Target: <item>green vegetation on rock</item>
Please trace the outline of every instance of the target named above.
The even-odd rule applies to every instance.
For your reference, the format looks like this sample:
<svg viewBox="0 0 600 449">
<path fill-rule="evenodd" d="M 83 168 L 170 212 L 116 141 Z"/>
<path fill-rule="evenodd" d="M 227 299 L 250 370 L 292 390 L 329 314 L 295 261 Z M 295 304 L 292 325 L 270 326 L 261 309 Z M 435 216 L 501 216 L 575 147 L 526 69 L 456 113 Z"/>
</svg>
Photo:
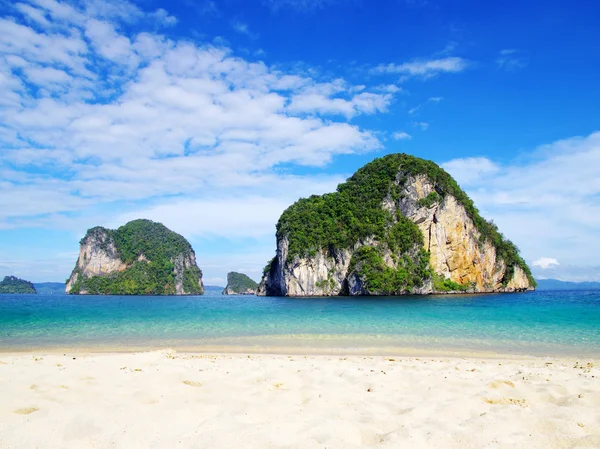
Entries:
<svg viewBox="0 0 600 449">
<path fill-rule="evenodd" d="M 465 285 L 457 283 L 440 275 L 433 273 L 433 282 L 434 290 L 438 292 L 465 292 L 473 287 L 470 285 Z"/>
<path fill-rule="evenodd" d="M 521 267 L 526 274 L 532 287 L 536 285 L 529 268 L 519 254 L 517 247 L 499 232 L 497 226 L 481 217 L 473 202 L 450 175 L 433 162 L 403 154 L 391 154 L 374 160 L 360 169 L 333 193 L 301 199 L 284 211 L 277 224 L 277 239 L 289 238 L 288 262 L 297 257 L 313 256 L 323 248 L 331 253 L 336 250 L 352 248 L 357 243 L 368 238 L 373 238 L 381 245 L 387 245 L 390 249 L 404 253 L 423 240 L 419 230 L 414 224 L 403 223 L 401 217 L 395 217 L 381 205 L 387 197 L 397 201 L 401 196 L 405 184 L 409 176 L 426 175 L 435 187 L 435 191 L 419 202 L 419 206 L 431 207 L 435 202 L 441 202 L 446 195 L 452 195 L 465 209 L 481 236 L 481 242 L 489 241 L 495 246 L 498 256 L 506 262 L 507 268 L 503 282 L 507 284 L 513 275 L 515 266 Z M 411 268 L 406 266 L 398 271 L 408 270 L 405 277 L 403 272 L 392 274 L 383 269 L 377 269 L 378 262 L 373 255 L 369 255 L 368 262 L 363 268 L 369 283 L 377 288 L 397 287 L 403 284 L 404 279 L 412 279 Z M 421 267 L 424 261 L 419 252 L 413 254 L 412 266 Z M 418 269 L 412 273 L 420 272 L 427 277 L 426 270 Z M 406 281 L 407 288 L 411 281 Z"/>
<path fill-rule="evenodd" d="M 18 278 L 14 276 L 5 276 L 2 282 L 0 282 L 0 294 L 37 294 L 36 290 L 34 286 L 31 282 L 24 280 Z"/>
<path fill-rule="evenodd" d="M 227 292 L 235 294 L 238 293 L 245 293 L 249 290 L 255 291 L 259 285 L 257 283 L 246 275 L 242 273 L 234 272 L 229 272 L 227 275 L 227 285 L 223 293 Z"/>
<path fill-rule="evenodd" d="M 417 202 L 418 206 L 423 207 L 427 207 L 427 208 L 431 207 L 434 203 L 439 203 L 441 199 L 441 196 L 435 191 L 431 191 L 426 197 L 421 199 Z"/>
<path fill-rule="evenodd" d="M 196 265 L 184 267 L 183 260 L 193 256 L 193 249 L 184 237 L 168 229 L 163 224 L 141 219 L 130 222 L 116 230 L 97 227 L 90 229 L 80 243 L 84 244 L 91 241 L 111 256 L 119 259 L 127 265 L 126 270 L 99 276 L 85 277 L 77 264 L 70 278 L 77 274 L 77 280 L 72 284 L 70 293 L 77 294 L 84 292 L 91 294 L 134 295 L 175 295 L 178 275 L 177 270 L 182 271 L 179 275 L 185 294 L 202 294 L 203 290 L 200 284 L 202 272 Z"/>
<path fill-rule="evenodd" d="M 349 272 L 357 274 L 365 283 L 366 290 L 371 294 L 386 294 L 393 295 L 413 292 L 413 288 L 423 286 L 424 281 L 431 277 L 429 265 L 429 253 L 422 248 L 414 248 L 412 253 L 406 252 L 400 259 L 396 260 L 397 268 L 392 268 L 386 265 L 383 259 L 380 248 L 368 246 L 363 246 L 354 253 L 350 265 Z"/>
</svg>

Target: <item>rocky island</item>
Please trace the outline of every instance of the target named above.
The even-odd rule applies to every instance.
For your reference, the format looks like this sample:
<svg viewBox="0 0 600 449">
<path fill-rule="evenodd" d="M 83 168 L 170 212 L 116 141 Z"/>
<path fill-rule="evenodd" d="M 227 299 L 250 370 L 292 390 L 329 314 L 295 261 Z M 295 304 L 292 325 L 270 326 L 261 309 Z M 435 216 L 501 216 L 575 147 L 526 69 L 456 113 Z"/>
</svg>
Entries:
<svg viewBox="0 0 600 449">
<path fill-rule="evenodd" d="M 333 193 L 301 199 L 284 211 L 277 224 L 277 255 L 266 265 L 257 294 L 279 296 L 388 295 L 446 293 L 511 292 L 534 289 L 536 285 L 529 268 L 519 254 L 517 247 L 500 233 L 496 225 L 483 219 L 471 200 L 448 173 L 432 162 L 404 154 L 391 154 L 375 160 L 360 169 Z"/>
<path fill-rule="evenodd" d="M 163 225 L 149 220 L 139 219 L 130 222 L 115 230 L 98 227 L 90 228 L 80 243 L 79 257 L 66 286 L 66 293 L 74 294 L 145 295 L 203 295 L 202 271 L 197 266 L 194 250 L 186 239 Z"/>
<path fill-rule="evenodd" d="M 252 295 L 256 294 L 256 290 L 259 284 L 257 283 L 246 275 L 242 273 L 234 272 L 229 272 L 227 275 L 227 285 L 222 292 L 223 295 Z"/>
<path fill-rule="evenodd" d="M 2 282 L 0 282 L 0 294 L 36 294 L 37 292 L 34 286 L 31 282 L 21 279 L 14 276 L 5 276 Z"/>
</svg>

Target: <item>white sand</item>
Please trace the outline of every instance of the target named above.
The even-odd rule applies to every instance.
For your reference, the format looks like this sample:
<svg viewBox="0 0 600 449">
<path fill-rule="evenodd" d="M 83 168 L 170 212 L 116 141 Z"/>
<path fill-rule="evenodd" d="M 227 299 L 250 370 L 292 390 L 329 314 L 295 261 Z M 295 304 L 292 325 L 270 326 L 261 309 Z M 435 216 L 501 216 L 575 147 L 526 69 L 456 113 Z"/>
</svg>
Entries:
<svg viewBox="0 0 600 449">
<path fill-rule="evenodd" d="M 0 354 L 0 448 L 280 448 L 353 448 L 376 447 L 438 448 L 600 448 L 600 369 L 589 360 L 532 359 L 511 361 L 486 359 L 345 356 L 197 355 L 160 351 L 134 354 L 48 355 Z"/>
</svg>

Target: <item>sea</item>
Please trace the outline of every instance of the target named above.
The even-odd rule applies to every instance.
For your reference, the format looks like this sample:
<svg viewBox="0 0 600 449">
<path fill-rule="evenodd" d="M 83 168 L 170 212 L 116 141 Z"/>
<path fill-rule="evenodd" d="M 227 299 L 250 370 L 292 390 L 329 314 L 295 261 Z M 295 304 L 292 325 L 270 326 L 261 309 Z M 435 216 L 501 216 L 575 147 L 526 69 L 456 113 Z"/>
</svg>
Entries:
<svg viewBox="0 0 600 449">
<path fill-rule="evenodd" d="M 293 298 L 283 297 L 227 296 L 211 293 L 200 296 L 146 296 L 0 295 L 0 352 L 37 351 L 139 351 L 170 348 L 177 350 L 205 352 L 248 352 L 350 354 L 475 354 L 490 355 L 592 357 L 600 357 L 600 291 L 543 291 L 509 294 L 379 297 Z"/>
</svg>

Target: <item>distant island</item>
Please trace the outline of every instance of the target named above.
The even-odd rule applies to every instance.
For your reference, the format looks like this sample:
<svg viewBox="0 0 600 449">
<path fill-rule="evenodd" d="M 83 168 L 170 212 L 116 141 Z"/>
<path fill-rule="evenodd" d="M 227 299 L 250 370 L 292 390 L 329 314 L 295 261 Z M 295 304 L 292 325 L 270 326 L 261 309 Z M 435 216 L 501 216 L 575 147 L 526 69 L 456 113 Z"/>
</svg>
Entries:
<svg viewBox="0 0 600 449">
<path fill-rule="evenodd" d="M 36 290 L 34 286 L 31 282 L 18 278 L 14 276 L 5 276 L 2 282 L 0 282 L 0 294 L 37 294 Z"/>
<path fill-rule="evenodd" d="M 201 272 L 196 263 L 195 253 L 187 240 L 163 225 L 149 220 L 139 219 L 130 222 L 115 230 L 98 227 L 90 228 L 80 243 L 80 250 L 78 260 L 66 285 L 66 292 L 70 294 L 144 295 L 201 295 L 204 291 Z"/>
<path fill-rule="evenodd" d="M 234 272 L 229 272 L 227 275 L 227 285 L 221 294 L 226 295 L 255 295 L 258 284 L 246 275 L 242 273 Z"/>
<path fill-rule="evenodd" d="M 57 294 L 65 294 L 65 282 L 44 282 L 42 283 L 35 283 L 33 284 L 38 294 L 44 295 Z"/>
<path fill-rule="evenodd" d="M 484 219 L 471 200 L 451 176 L 435 163 L 405 154 L 391 154 L 374 160 L 360 169 L 333 193 L 301 199 L 285 210 L 278 221 L 276 255 L 265 268 L 257 294 L 275 296 L 394 295 L 413 294 L 497 292 L 514 292 L 534 289 L 536 284 L 530 270 L 515 245 L 502 235 L 495 224 Z"/>
<path fill-rule="evenodd" d="M 204 285 L 204 293 L 207 294 L 207 293 L 214 294 L 221 294 L 224 288 L 223 286 L 208 285 Z"/>
<path fill-rule="evenodd" d="M 600 290 L 600 282 L 576 282 L 562 281 L 554 279 L 539 279 L 537 281 L 538 285 L 537 289 L 541 291 L 573 290 Z"/>
</svg>

